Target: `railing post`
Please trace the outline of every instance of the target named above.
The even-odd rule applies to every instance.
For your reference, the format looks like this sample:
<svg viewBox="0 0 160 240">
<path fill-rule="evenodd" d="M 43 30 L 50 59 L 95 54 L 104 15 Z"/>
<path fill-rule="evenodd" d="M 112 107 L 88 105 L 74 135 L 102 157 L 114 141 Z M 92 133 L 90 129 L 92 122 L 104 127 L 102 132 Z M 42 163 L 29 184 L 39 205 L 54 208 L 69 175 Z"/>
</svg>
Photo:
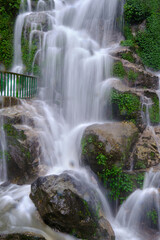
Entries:
<svg viewBox="0 0 160 240">
<path fill-rule="evenodd" d="M 9 72 L 6 72 L 0 71 L 0 95 L 3 96 L 7 96 L 21 98 L 30 98 L 34 97 L 37 91 L 37 78 L 33 76 L 26 76 L 26 75 Z"/>
</svg>

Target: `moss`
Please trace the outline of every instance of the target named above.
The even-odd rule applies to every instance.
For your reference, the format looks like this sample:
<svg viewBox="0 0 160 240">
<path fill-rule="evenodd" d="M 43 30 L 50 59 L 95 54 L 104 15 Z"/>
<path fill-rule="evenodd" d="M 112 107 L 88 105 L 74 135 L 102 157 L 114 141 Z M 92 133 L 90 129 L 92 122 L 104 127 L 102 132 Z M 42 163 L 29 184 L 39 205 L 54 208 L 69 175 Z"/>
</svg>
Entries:
<svg viewBox="0 0 160 240">
<path fill-rule="evenodd" d="M 3 128 L 8 136 L 11 137 L 16 138 L 14 139 L 21 138 L 23 140 L 27 139 L 26 138 L 26 137 L 23 131 L 17 131 L 12 125 L 8 123 L 9 124 L 5 124 L 4 123 Z"/>
<path fill-rule="evenodd" d="M 124 59 L 132 63 L 136 62 L 135 61 L 132 53 L 130 52 L 125 52 L 127 53 L 122 53 L 122 55 L 121 55 L 123 59 Z"/>
<path fill-rule="evenodd" d="M 4 155 L 6 160 L 8 163 L 11 159 L 11 156 L 9 152 L 7 151 L 2 151 L 1 149 L 0 154 L 0 158 L 2 159 Z"/>
<path fill-rule="evenodd" d="M 152 124 L 159 124 L 160 120 L 159 104 L 159 100 L 158 96 L 155 96 L 152 98 L 153 104 L 149 109 L 150 120 Z"/>
<path fill-rule="evenodd" d="M 30 51 L 29 50 L 29 44 L 28 40 L 24 37 L 22 37 L 22 59 L 25 66 L 26 67 L 25 72 L 26 73 L 31 74 L 33 70 L 33 75 L 34 74 L 35 75 L 40 75 L 40 67 L 36 64 L 35 64 L 33 69 L 32 68 L 33 61 L 38 48 L 36 41 L 32 41 L 32 45 Z"/>
<path fill-rule="evenodd" d="M 143 162 L 145 161 L 140 161 L 140 160 L 136 162 L 134 168 L 135 169 L 146 169 L 147 167 L 145 163 Z"/>
<path fill-rule="evenodd" d="M 159 103 L 159 99 L 156 93 L 151 93 L 147 91 L 144 93 L 149 99 L 150 97 L 153 103 L 149 108 L 149 111 L 150 121 L 152 125 L 156 125 L 159 124 L 160 120 L 160 114 Z"/>
<path fill-rule="evenodd" d="M 114 62 L 113 69 L 113 76 L 118 77 L 122 79 L 123 79 L 126 74 L 125 70 L 122 63 L 119 61 L 115 63 Z"/>
<path fill-rule="evenodd" d="M 155 152 L 150 152 L 150 156 L 152 160 L 153 159 L 155 158 Z"/>
<path fill-rule="evenodd" d="M 86 155 L 85 154 L 87 153 L 88 154 L 92 153 L 90 154 L 95 153 L 97 157 L 99 153 L 100 155 L 101 151 L 105 150 L 104 149 L 104 144 L 102 142 L 98 141 L 97 137 L 94 135 L 90 134 L 85 136 L 82 138 L 81 144 L 82 150 L 82 154 Z M 96 148 L 96 153 L 94 149 Z"/>
<path fill-rule="evenodd" d="M 20 6 L 20 0 L 5 0 L 7 1 L 0 0 L 0 63 L 3 63 L 6 69 L 9 69 L 11 66 L 13 59 L 13 44 L 14 26 L 15 20 L 19 10 Z"/>
<path fill-rule="evenodd" d="M 154 227 L 157 227 L 158 225 L 158 214 L 157 210 L 153 208 L 152 210 L 151 208 L 151 210 L 147 212 L 147 219 L 152 223 L 150 224 Z"/>
<path fill-rule="evenodd" d="M 125 20 L 124 29 L 124 35 L 126 39 L 126 40 L 122 42 L 123 47 L 124 46 L 129 46 L 137 52 L 141 59 L 144 65 L 151 68 L 155 70 L 159 70 L 160 68 L 160 14 L 159 9 L 160 7 L 159 0 L 126 0 L 126 2 L 124 6 L 124 16 Z M 144 29 L 136 32 L 135 36 L 132 35 L 131 30 L 131 25 L 134 24 L 138 24 L 145 20 L 146 25 L 145 23 L 144 28 Z"/>
<path fill-rule="evenodd" d="M 138 73 L 134 72 L 133 70 L 129 70 L 128 75 L 128 80 L 132 82 L 135 82 L 136 81 L 138 77 Z"/>
<path fill-rule="evenodd" d="M 133 122 L 137 120 L 139 112 L 141 108 L 141 105 L 139 97 L 132 93 L 128 92 L 120 92 L 114 89 L 112 89 L 110 97 L 110 100 L 112 105 L 113 113 L 114 117 L 119 118 L 122 120 L 128 120 L 133 121 Z"/>
</svg>

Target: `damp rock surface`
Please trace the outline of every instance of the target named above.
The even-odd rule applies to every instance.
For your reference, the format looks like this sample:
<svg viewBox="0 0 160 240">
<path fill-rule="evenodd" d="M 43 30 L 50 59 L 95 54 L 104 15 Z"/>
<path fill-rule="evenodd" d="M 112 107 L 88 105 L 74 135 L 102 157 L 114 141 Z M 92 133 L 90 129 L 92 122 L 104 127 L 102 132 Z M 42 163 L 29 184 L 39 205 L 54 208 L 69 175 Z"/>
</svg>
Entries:
<svg viewBox="0 0 160 240">
<path fill-rule="evenodd" d="M 43 237 L 43 236 L 31 233 L 14 233 L 12 234 L 1 234 L 0 236 L 0 240 L 44 240 L 47 239 Z"/>
<path fill-rule="evenodd" d="M 97 173 L 103 173 L 104 165 L 110 170 L 115 164 L 119 165 L 123 164 L 128 168 L 130 164 L 129 161 L 129 157 L 134 145 L 138 138 L 139 132 L 136 126 L 131 122 L 113 122 L 111 123 L 99 124 L 95 124 L 87 127 L 83 135 L 82 142 L 81 141 L 82 147 L 82 161 L 84 165 L 89 165 L 93 172 Z"/>
<path fill-rule="evenodd" d="M 58 230 L 75 236 L 76 237 L 84 239 L 107 240 L 113 240 L 115 239 L 113 230 L 110 224 L 104 216 L 100 200 L 96 191 L 88 184 L 90 183 L 85 182 L 82 176 L 69 171 L 65 172 L 58 176 L 54 175 L 43 177 L 39 177 L 31 186 L 31 192 L 30 196 L 44 222 L 51 227 Z"/>
<path fill-rule="evenodd" d="M 1 117 L 3 118 L 3 128 L 5 133 L 7 148 L 5 151 L 5 155 L 7 166 L 8 180 L 13 183 L 20 184 L 24 184 L 33 182 L 43 171 L 46 168 L 40 162 L 41 153 L 41 149 L 37 130 L 34 127 L 34 123 L 33 118 L 21 105 L 3 109 L 1 113 Z"/>
</svg>

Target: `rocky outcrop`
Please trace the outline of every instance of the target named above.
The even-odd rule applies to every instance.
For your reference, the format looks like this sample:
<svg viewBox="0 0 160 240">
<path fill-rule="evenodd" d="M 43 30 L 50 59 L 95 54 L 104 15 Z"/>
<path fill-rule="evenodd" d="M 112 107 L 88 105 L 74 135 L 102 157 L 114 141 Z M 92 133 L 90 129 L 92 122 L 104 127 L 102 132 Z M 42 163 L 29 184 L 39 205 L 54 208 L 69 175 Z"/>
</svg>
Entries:
<svg viewBox="0 0 160 240">
<path fill-rule="evenodd" d="M 131 122 L 113 122 L 111 123 L 101 124 L 97 124 L 87 127 L 84 133 L 82 140 L 82 160 L 84 165 L 89 165 L 92 170 L 96 173 L 103 173 L 104 165 L 110 170 L 115 164 L 119 166 L 124 165 L 128 169 L 130 165 L 129 161 L 129 157 L 134 145 L 138 138 L 138 134 L 139 132 L 136 126 Z"/>
<path fill-rule="evenodd" d="M 13 234 L 1 234 L 0 236 L 0 240 L 44 240 L 46 239 L 42 236 L 36 234 L 30 233 L 15 233 Z"/>
<path fill-rule="evenodd" d="M 137 143 L 133 153 L 133 165 L 134 169 L 144 169 L 158 165 L 160 162 L 160 155 L 158 147 L 160 144 L 160 127 L 154 127 L 156 128 L 150 127 L 149 127 L 145 129 L 145 130 L 142 134 Z"/>
<path fill-rule="evenodd" d="M 110 109 L 111 107 L 111 110 L 110 119 L 114 119 L 118 121 L 130 121 L 134 123 L 142 133 L 146 125 L 143 118 L 141 111 L 142 112 L 141 94 L 136 92 L 129 88 L 127 89 L 120 89 L 115 85 L 114 89 L 113 87 L 110 94 L 110 100 L 109 104 L 111 104 Z"/>
<path fill-rule="evenodd" d="M 137 55 L 127 48 L 122 47 L 118 49 L 113 53 L 111 53 L 112 56 L 115 62 L 113 68 L 113 75 L 122 79 L 126 85 L 130 87 L 143 88 L 147 88 L 157 90 L 159 87 L 159 78 L 155 75 L 145 70 L 143 65 L 140 59 Z"/>
<path fill-rule="evenodd" d="M 114 86 L 111 90 L 110 95 L 110 101 L 108 101 L 107 109 L 109 109 L 108 118 L 110 120 L 115 119 L 113 120 L 122 121 L 130 121 L 134 122 L 140 131 L 141 133 L 146 128 L 147 124 L 156 125 L 158 125 L 160 121 L 159 99 L 159 98 L 156 91 L 148 89 L 139 89 L 128 87 L 123 83 L 120 80 L 115 82 Z"/>
<path fill-rule="evenodd" d="M 8 180 L 14 183 L 20 184 L 29 183 L 36 179 L 40 173 L 40 176 L 47 169 L 40 163 L 41 151 L 39 142 L 38 133 L 34 127 L 33 119 L 28 112 L 25 111 L 22 106 L 15 106 L 15 107 L 3 109 L 1 113 L 1 117 L 3 118 L 3 128 L 5 132 L 6 140 L 7 144 L 7 148 L 5 152 L 5 155 L 7 163 Z"/>
<path fill-rule="evenodd" d="M 63 232 L 71 234 L 79 238 L 87 239 L 108 240 L 114 240 L 114 233 L 111 226 L 108 221 L 104 218 L 100 200 L 96 191 L 92 188 L 90 184 L 86 182 L 82 176 L 78 174 L 74 174 L 73 172 L 65 172 L 58 176 L 54 175 L 43 177 L 38 178 L 31 186 L 31 194 L 30 196 L 45 223 L 51 227 Z"/>
<path fill-rule="evenodd" d="M 10 107 L 12 106 L 19 105 L 20 104 L 20 100 L 18 98 L 10 97 L 4 97 L 0 96 L 0 108 L 6 107 Z"/>
</svg>

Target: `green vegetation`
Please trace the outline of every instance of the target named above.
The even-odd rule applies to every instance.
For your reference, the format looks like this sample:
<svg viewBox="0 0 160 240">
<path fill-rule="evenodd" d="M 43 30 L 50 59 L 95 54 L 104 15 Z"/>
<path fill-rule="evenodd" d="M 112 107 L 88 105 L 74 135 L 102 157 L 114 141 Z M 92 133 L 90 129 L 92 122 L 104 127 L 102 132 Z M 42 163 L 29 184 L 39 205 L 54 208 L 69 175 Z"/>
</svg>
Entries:
<svg viewBox="0 0 160 240">
<path fill-rule="evenodd" d="M 33 61 L 38 48 L 36 41 L 32 41 L 32 43 L 30 51 L 29 50 L 29 44 L 28 40 L 23 37 L 22 38 L 22 59 L 25 66 L 26 67 L 25 72 L 25 73 L 29 73 L 28 74 L 32 73 L 32 69 L 34 75 L 39 75 L 40 73 L 40 69 L 38 65 L 36 64 L 35 63 L 33 70 L 32 68 Z"/>
<path fill-rule="evenodd" d="M 158 214 L 156 210 L 154 209 L 151 210 L 147 212 L 147 217 L 151 222 L 151 224 L 156 225 L 154 226 L 158 225 Z"/>
<path fill-rule="evenodd" d="M 129 70 L 128 75 L 128 80 L 134 82 L 137 80 L 138 74 L 139 73 L 135 73 L 133 70 Z"/>
<path fill-rule="evenodd" d="M 159 124 L 160 120 L 160 116 L 159 105 L 159 99 L 157 95 L 154 95 L 152 98 L 153 104 L 149 109 L 150 120 L 152 124 Z"/>
<path fill-rule="evenodd" d="M 109 194 L 111 199 L 116 200 L 118 199 L 120 202 L 121 203 L 126 199 L 129 194 L 133 192 L 133 190 L 140 186 L 140 188 L 143 186 L 144 174 L 132 175 L 123 172 L 122 167 L 119 167 L 115 165 L 110 169 L 108 169 L 107 159 L 104 155 L 100 154 L 97 158 L 98 160 L 98 164 L 102 165 L 104 168 L 103 167 L 103 172 L 98 174 L 101 179 L 106 187 L 109 188 L 110 192 Z"/>
<path fill-rule="evenodd" d="M 19 137 L 24 140 L 26 139 L 26 137 L 23 131 L 18 132 L 12 125 L 8 123 L 9 124 L 4 124 L 3 127 L 7 135 L 7 136 L 12 137 L 16 139 Z"/>
<path fill-rule="evenodd" d="M 123 46 L 128 46 L 134 48 L 141 58 L 143 63 L 148 67 L 149 67 L 155 70 L 159 70 L 160 68 L 160 11 L 159 13 L 160 7 L 160 1 L 158 0 L 126 0 L 126 2 L 124 6 L 124 14 L 125 22 L 124 31 L 124 35 L 126 39 L 126 40 L 121 42 Z M 145 25 L 141 29 L 137 27 L 137 32 L 135 36 L 132 35 L 131 26 L 134 24 L 139 24 L 143 22 L 145 19 L 146 21 L 142 24 Z"/>
<path fill-rule="evenodd" d="M 4 155 L 7 162 L 10 161 L 11 157 L 9 152 L 7 151 L 0 151 L 0 158 L 2 159 Z"/>
<path fill-rule="evenodd" d="M 117 62 L 113 65 L 113 76 L 118 77 L 122 79 L 123 79 L 126 74 L 125 70 L 122 63 L 119 61 Z"/>
<path fill-rule="evenodd" d="M 15 20 L 19 10 L 20 6 L 20 0 L 0 0 L 0 63 L 3 63 L 7 69 L 11 67 L 11 65 L 13 58 L 13 42 L 14 26 Z"/>
<path fill-rule="evenodd" d="M 128 61 L 132 63 L 134 63 L 134 58 L 131 52 L 125 52 L 127 53 L 122 53 L 122 57 L 123 59 Z"/>
<path fill-rule="evenodd" d="M 146 1 L 140 0 L 127 0 L 125 5 L 124 6 L 124 14 L 125 20 L 128 22 L 126 23 L 135 24 L 141 23 L 143 20 L 147 19 L 146 18 L 149 14 L 149 10 L 146 3 L 144 2 Z"/>
<path fill-rule="evenodd" d="M 143 162 L 145 161 L 137 161 L 135 164 L 134 169 L 146 169 L 147 167 L 145 163 Z"/>
<path fill-rule="evenodd" d="M 138 112 L 140 111 L 141 105 L 139 97 L 132 93 L 128 92 L 120 92 L 114 89 L 111 92 L 111 98 L 110 96 L 111 104 L 113 104 L 113 109 L 116 113 L 116 115 L 126 120 L 129 120 L 135 122 L 136 118 L 137 120 Z"/>
</svg>

